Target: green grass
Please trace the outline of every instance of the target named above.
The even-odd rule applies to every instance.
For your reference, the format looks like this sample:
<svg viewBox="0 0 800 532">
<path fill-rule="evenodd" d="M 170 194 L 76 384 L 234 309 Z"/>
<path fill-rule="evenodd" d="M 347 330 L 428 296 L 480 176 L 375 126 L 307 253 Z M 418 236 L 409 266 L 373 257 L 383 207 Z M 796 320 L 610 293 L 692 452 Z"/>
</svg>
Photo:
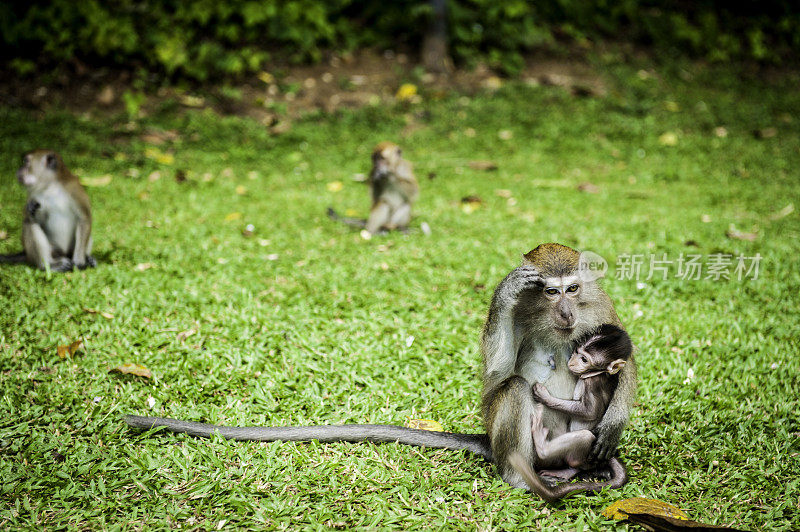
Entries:
<svg viewBox="0 0 800 532">
<path fill-rule="evenodd" d="M 0 476 L 0 528 L 213 528 L 505 529 L 608 529 L 601 510 L 617 499 L 644 495 L 683 507 L 693 519 L 749 529 L 800 529 L 800 360 L 798 351 L 800 107 L 797 76 L 741 81 L 730 71 L 682 64 L 643 80 L 635 66 L 604 65 L 611 89 L 606 98 L 578 99 L 557 88 L 509 83 L 497 93 L 431 99 L 414 108 L 369 108 L 332 115 L 310 115 L 276 138 L 254 121 L 164 107 L 127 130 L 124 119 L 83 118 L 55 110 L 39 113 L 0 108 L 0 229 L 9 232 L 0 252 L 17 251 L 24 192 L 12 176 L 21 154 L 34 146 L 56 147 L 73 170 L 85 177 L 114 176 L 109 185 L 91 187 L 97 269 L 56 276 L 13 265 L 0 269 Z M 623 254 L 739 254 L 763 257 L 758 280 L 608 279 L 603 282 L 641 351 L 639 401 L 620 448 L 632 474 L 628 486 L 594 497 L 576 496 L 555 509 L 503 483 L 489 464 L 464 453 L 389 445 L 242 443 L 132 432 L 121 423 L 123 413 L 161 415 L 226 424 L 405 423 L 408 418 L 434 418 L 450 431 L 481 432 L 478 339 L 492 289 L 531 247 L 548 240 L 598 252 L 613 265 Z M 383 236 L 368 241 L 323 216 L 327 205 L 367 213 L 367 189 L 350 178 L 368 170 L 370 147 L 384 138 L 400 141 L 422 184 L 413 227 L 427 221 L 433 233 Z M 180 139 L 158 149 L 175 153 L 172 165 L 146 157 L 142 130 L 177 129 Z M 107 373 L 127 361 L 143 364 L 154 372 L 150 380 Z M 55 346 L 82 338 L 86 347 L 73 358 L 59 359 Z M 483 197 L 481 209 L 466 215 L 458 202 L 467 194 Z M 469 169 L 472 159 L 492 159 L 500 165 L 496 173 Z M 725 236 L 731 224 L 741 231 L 759 233 L 754 243 Z M 600 187 L 597 194 L 578 192 L 575 186 L 588 181 Z M 776 136 L 759 140 L 752 131 L 776 127 Z M 658 142 L 666 131 L 678 135 L 675 147 Z M 777 220 L 770 217 L 792 202 L 796 211 Z M 409 119 L 419 124 L 406 139 L 399 135 Z M 176 183 L 175 169 L 186 170 L 189 181 Z M 343 191 L 328 192 L 327 183 L 343 181 Z M 241 235 L 247 223 L 256 227 L 252 238 Z M 495 193 L 510 189 L 516 204 Z"/>
</svg>

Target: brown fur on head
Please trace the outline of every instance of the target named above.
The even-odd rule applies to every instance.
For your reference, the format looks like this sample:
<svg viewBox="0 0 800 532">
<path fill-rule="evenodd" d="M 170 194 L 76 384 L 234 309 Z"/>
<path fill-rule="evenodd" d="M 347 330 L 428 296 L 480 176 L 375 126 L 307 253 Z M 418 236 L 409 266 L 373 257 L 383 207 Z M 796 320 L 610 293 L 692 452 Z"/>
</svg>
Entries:
<svg viewBox="0 0 800 532">
<path fill-rule="evenodd" d="M 50 150 L 39 149 L 26 153 L 23 158 L 23 163 L 17 173 L 17 177 L 20 183 L 30 190 L 43 188 L 57 179 L 63 182 L 74 179 L 74 177 L 66 168 L 60 156 L 57 152 Z"/>
<path fill-rule="evenodd" d="M 534 249 L 524 255 L 524 259 L 535 267 L 538 272 L 544 277 L 561 277 L 578 271 L 580 254 L 577 250 L 571 248 L 557 243 L 545 243 L 538 246 Z"/>
</svg>

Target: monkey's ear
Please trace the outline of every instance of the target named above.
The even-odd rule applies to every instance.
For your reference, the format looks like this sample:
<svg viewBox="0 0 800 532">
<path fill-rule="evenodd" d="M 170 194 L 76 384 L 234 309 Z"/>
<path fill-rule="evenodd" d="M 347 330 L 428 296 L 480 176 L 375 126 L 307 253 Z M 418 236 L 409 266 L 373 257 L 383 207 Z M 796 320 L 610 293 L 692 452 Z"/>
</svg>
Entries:
<svg viewBox="0 0 800 532">
<path fill-rule="evenodd" d="M 617 373 L 626 365 L 626 361 L 622 359 L 618 359 L 613 361 L 608 365 L 607 370 L 608 374 L 612 375 Z"/>
<path fill-rule="evenodd" d="M 48 168 L 55 171 L 58 167 L 58 162 L 57 157 L 53 154 L 51 153 L 46 155 L 46 164 L 47 168 Z"/>
</svg>

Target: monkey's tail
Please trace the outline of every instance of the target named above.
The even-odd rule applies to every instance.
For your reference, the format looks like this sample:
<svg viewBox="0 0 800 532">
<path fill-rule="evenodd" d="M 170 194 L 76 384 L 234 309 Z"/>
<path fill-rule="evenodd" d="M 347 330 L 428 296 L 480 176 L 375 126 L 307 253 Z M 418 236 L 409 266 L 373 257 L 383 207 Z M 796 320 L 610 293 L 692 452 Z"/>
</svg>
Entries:
<svg viewBox="0 0 800 532">
<path fill-rule="evenodd" d="M 20 253 L 10 254 L 4 255 L 0 254 L 0 263 L 10 263 L 14 264 L 23 263 L 27 261 L 25 252 L 18 252 Z"/>
<path fill-rule="evenodd" d="M 605 482 L 594 482 L 586 481 L 582 482 L 564 483 L 551 487 L 546 485 L 521 454 L 514 452 L 509 457 L 509 463 L 519 473 L 534 492 L 547 502 L 553 503 L 573 493 L 584 492 L 597 492 L 605 488 L 620 488 L 628 481 L 627 473 L 623 463 L 617 458 L 612 458 L 608 461 L 612 471 L 612 478 Z"/>
<path fill-rule="evenodd" d="M 328 207 L 327 212 L 328 217 L 335 221 L 343 223 L 350 226 L 362 228 L 366 227 L 366 221 L 365 219 L 346 217 L 339 215 L 332 207 Z"/>
<path fill-rule="evenodd" d="M 283 441 L 360 442 L 398 443 L 415 446 L 456 450 L 466 450 L 479 455 L 491 462 L 492 458 L 488 436 L 484 434 L 471 434 L 429 431 L 390 425 L 335 425 L 284 427 L 228 427 L 167 418 L 126 415 L 125 420 L 129 426 L 141 429 L 149 429 L 163 427 L 172 432 L 207 438 L 216 433 L 227 439 L 253 441 Z"/>
</svg>

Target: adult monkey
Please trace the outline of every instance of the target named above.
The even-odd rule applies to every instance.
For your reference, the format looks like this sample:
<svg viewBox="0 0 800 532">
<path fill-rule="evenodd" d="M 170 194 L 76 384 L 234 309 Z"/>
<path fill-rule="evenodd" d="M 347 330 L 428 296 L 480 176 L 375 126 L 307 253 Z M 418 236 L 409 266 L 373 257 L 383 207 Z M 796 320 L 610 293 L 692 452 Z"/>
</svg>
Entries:
<svg viewBox="0 0 800 532">
<path fill-rule="evenodd" d="M 515 459 L 516 468 L 508 459 L 513 455 L 522 457 L 522 464 L 535 468 L 536 457 L 530 426 L 534 403 L 531 386 L 538 381 L 544 384 L 552 396 L 564 399 L 571 398 L 577 378 L 568 371 L 567 363 L 574 342 L 603 324 L 622 326 L 609 298 L 593 279 L 580 275 L 580 252 L 554 242 L 539 246 L 524 256 L 523 264 L 511 272 L 498 286 L 494 292 L 481 343 L 484 364 L 482 406 L 485 427 L 489 437 L 493 459 L 502 478 L 514 487 L 528 487 L 519 469 L 520 461 Z M 592 450 L 593 458 L 607 461 L 615 453 L 623 428 L 627 423 L 636 388 L 636 366 L 632 356 L 619 375 L 619 384 L 602 419 L 594 431 L 597 437 Z M 553 437 L 565 432 L 568 420 L 565 414 L 546 409 L 542 421 Z M 608 485 L 618 485 L 621 479 L 611 479 Z"/>
<path fill-rule="evenodd" d="M 228 439 L 268 441 L 351 441 L 395 442 L 426 447 L 468 450 L 496 463 L 502 478 L 515 487 L 528 488 L 522 476 L 508 460 L 512 455 L 524 457 L 523 466 L 535 467 L 535 454 L 531 431 L 531 415 L 533 411 L 532 383 L 543 382 L 555 397 L 571 398 L 576 381 L 566 365 L 574 341 L 604 323 L 620 324 L 609 298 L 592 280 L 583 280 L 578 277 L 579 252 L 558 244 L 542 244 L 526 255 L 523 264 L 511 272 L 495 290 L 483 334 L 482 346 L 484 369 L 483 416 L 488 434 L 465 434 L 425 431 L 390 425 L 359 425 L 292 427 L 225 427 L 158 417 L 126 416 L 126 422 L 132 427 L 145 429 L 163 427 L 171 431 L 209 438 L 215 432 Z M 597 428 L 598 436 L 594 450 L 598 459 L 605 460 L 613 455 L 626 420 L 635 389 L 636 369 L 632 358 L 621 372 L 617 389 L 603 418 Z M 554 436 L 566 430 L 568 416 L 554 412 L 546 412 L 542 422 Z M 582 486 L 576 489 L 595 489 Z"/>
</svg>

